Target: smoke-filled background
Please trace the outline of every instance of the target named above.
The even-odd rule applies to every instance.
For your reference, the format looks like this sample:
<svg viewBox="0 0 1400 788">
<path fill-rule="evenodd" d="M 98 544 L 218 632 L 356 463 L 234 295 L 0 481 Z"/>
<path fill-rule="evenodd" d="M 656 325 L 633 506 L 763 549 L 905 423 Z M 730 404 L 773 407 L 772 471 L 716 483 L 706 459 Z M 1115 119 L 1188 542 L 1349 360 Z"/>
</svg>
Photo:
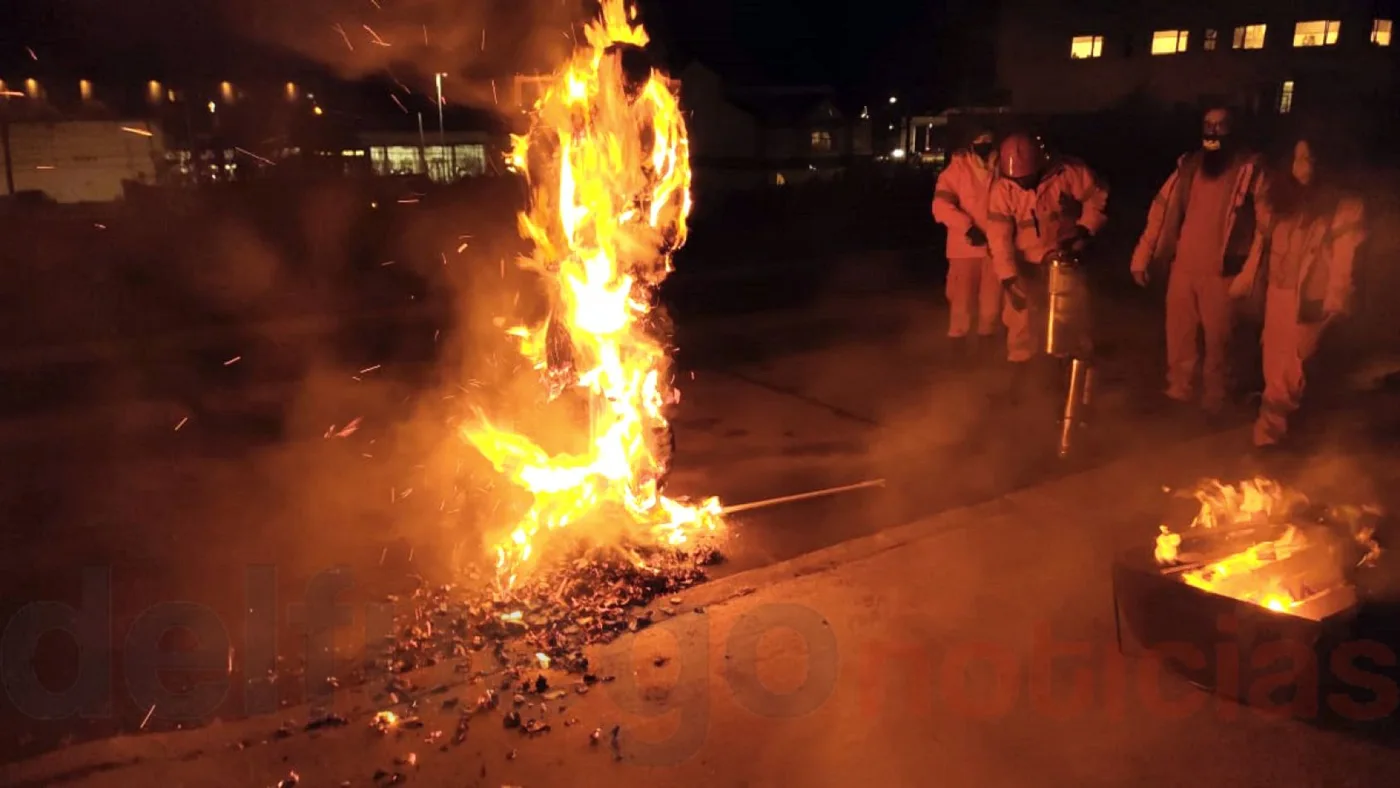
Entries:
<svg viewBox="0 0 1400 788">
<path fill-rule="evenodd" d="M 295 51 L 352 78 L 389 73 L 427 90 L 438 72 L 446 74 L 444 97 L 453 103 L 493 106 L 492 82 L 506 80 L 517 74 L 547 73 L 558 67 L 572 50 L 577 23 L 585 17 L 585 4 L 576 0 L 473 0 L 451 4 L 434 0 L 394 0 L 390 1 L 283 3 L 258 0 L 234 11 L 224 10 L 229 24 L 244 34 Z"/>
<path fill-rule="evenodd" d="M 540 287 L 512 263 L 528 250 L 515 231 L 526 188 L 516 177 L 480 178 L 452 186 L 273 172 L 267 178 L 64 212 L 0 214 L 0 359 L 9 461 L 0 485 L 8 601 L 79 600 L 76 572 L 85 565 L 111 566 L 117 633 L 148 604 L 181 597 L 212 605 L 236 632 L 246 606 L 244 570 L 256 564 L 276 567 L 281 605 L 299 600 L 312 573 L 347 564 L 363 579 L 354 593 L 375 599 L 410 572 L 445 578 L 449 570 L 491 558 L 485 544 L 523 505 L 456 432 L 475 406 L 544 435 L 579 422 L 568 401 L 544 408 L 539 380 L 522 366 L 505 326 L 541 317 Z M 725 194 L 697 191 L 694 229 L 665 293 L 679 331 L 678 493 L 715 494 L 740 502 L 873 478 L 887 479 L 887 491 L 777 509 L 740 521 L 731 554 L 738 568 L 780 559 L 959 504 L 981 501 L 1076 467 L 1054 464 L 1055 382 L 1047 376 L 1030 397 L 1012 400 L 994 347 L 979 368 L 961 369 L 946 355 L 942 236 L 928 216 L 933 172 L 872 166 L 833 179 Z M 449 103 L 495 110 L 512 75 L 551 71 L 564 60 L 589 9 L 574 0 L 447 2 L 406 0 L 101 3 L 42 3 L 53 37 L 4 42 L 45 60 L 61 39 L 84 41 L 87 63 L 120 63 L 143 80 L 188 51 L 208 52 L 208 79 L 258 46 L 293 52 L 348 78 L 388 72 L 414 92 L 428 94 L 439 71 Z M 1139 293 L 1126 282 L 1126 261 L 1149 199 L 1181 150 L 1198 143 L 1194 115 L 1144 143 L 1147 125 L 1086 121 L 1082 133 L 1053 135 L 1066 151 L 1089 159 L 1113 185 L 1109 231 L 1094 253 L 1102 368 L 1091 433 L 1094 460 L 1159 449 L 1209 428 L 1198 420 L 1175 421 L 1150 410 L 1162 377 L 1160 293 Z M 1369 466 L 1342 440 L 1300 470 L 1305 481 L 1350 502 L 1368 497 Z M 1375 259 L 1396 249 L 1394 207 L 1375 199 Z M 1243 326 L 1241 370 L 1248 372 L 1249 326 Z M 1389 289 L 1361 285 L 1369 304 Z"/>
</svg>

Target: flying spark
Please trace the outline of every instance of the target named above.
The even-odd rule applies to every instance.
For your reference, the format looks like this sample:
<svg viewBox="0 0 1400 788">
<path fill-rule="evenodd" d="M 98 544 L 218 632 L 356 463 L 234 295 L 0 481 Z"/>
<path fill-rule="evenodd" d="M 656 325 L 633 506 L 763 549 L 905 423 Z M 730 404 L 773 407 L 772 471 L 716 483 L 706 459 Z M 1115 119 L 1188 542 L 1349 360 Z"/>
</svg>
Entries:
<svg viewBox="0 0 1400 788">
<path fill-rule="evenodd" d="M 341 25 L 337 23 L 332 27 L 342 38 L 347 47 L 352 51 L 355 51 L 351 41 Z"/>
<path fill-rule="evenodd" d="M 392 46 L 387 42 L 385 42 L 369 25 L 362 25 L 363 28 L 369 33 L 372 38 L 372 43 L 379 46 L 387 47 Z"/>
<path fill-rule="evenodd" d="M 240 147 L 235 147 L 234 150 L 244 154 L 261 162 L 270 165 L 276 165 L 273 161 L 264 157 L 260 156 Z"/>
</svg>

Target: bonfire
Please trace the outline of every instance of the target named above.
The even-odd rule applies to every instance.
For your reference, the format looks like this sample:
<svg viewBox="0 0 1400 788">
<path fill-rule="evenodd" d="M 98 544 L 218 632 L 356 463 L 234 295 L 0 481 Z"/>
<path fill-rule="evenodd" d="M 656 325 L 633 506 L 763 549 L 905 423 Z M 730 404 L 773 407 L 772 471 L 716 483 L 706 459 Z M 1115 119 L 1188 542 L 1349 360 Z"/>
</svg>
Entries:
<svg viewBox="0 0 1400 788">
<path fill-rule="evenodd" d="M 508 589 L 540 562 L 540 555 L 566 531 L 587 535 L 614 548 L 627 547 L 628 560 L 642 566 L 658 547 L 681 552 L 706 549 L 723 533 L 721 506 L 715 498 L 694 502 L 668 497 L 662 489 L 670 464 L 671 434 L 664 411 L 680 396 L 672 384 L 667 344 L 651 327 L 657 288 L 672 269 L 672 255 L 686 240 L 691 178 L 687 132 L 675 87 L 646 57 L 647 35 L 623 0 L 603 0 L 600 16 L 586 27 L 586 41 L 549 83 L 534 108 L 528 133 L 514 137 L 509 165 L 529 179 L 531 204 L 519 217 L 520 230 L 535 250 L 519 264 L 540 276 L 551 308 L 543 322 L 508 329 L 524 358 L 538 373 L 544 402 L 568 395 L 585 399 L 587 416 L 576 421 L 577 436 L 530 436 L 479 410 L 460 432 L 513 485 L 528 494 L 528 508 L 495 544 L 499 581 Z M 583 446 L 572 452 L 550 452 L 544 446 Z"/>
<path fill-rule="evenodd" d="M 1161 524 L 1153 555 L 1162 571 L 1193 587 L 1286 614 L 1315 618 L 1338 606 L 1350 606 L 1355 597 L 1349 574 L 1356 566 L 1373 562 L 1379 553 L 1370 519 L 1378 510 L 1337 506 L 1309 518 L 1307 498 L 1270 479 L 1251 479 L 1232 486 L 1214 480 L 1203 483 L 1193 493 L 1201 507 L 1183 534 Z"/>
</svg>

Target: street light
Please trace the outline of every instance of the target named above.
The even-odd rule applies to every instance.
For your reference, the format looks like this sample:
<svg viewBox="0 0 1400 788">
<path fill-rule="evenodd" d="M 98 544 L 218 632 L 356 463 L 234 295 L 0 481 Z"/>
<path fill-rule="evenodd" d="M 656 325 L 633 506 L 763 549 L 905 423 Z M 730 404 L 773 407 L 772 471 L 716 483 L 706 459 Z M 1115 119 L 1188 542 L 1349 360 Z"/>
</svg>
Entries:
<svg viewBox="0 0 1400 788">
<path fill-rule="evenodd" d="M 890 104 L 896 104 L 897 102 L 897 97 L 895 96 L 890 96 L 889 101 Z"/>
<path fill-rule="evenodd" d="M 435 77 L 439 122 L 439 142 L 440 150 L 439 155 L 445 157 L 446 152 L 445 137 L 444 112 L 444 106 L 442 90 L 442 79 L 448 75 L 444 72 L 436 72 Z"/>
</svg>

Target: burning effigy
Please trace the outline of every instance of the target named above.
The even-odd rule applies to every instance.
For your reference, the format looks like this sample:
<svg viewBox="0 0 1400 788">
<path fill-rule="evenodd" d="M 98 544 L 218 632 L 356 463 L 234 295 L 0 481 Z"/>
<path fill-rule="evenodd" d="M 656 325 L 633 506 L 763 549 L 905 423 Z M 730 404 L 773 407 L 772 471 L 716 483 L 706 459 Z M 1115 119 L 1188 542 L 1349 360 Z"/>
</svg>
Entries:
<svg viewBox="0 0 1400 788">
<path fill-rule="evenodd" d="M 548 315 L 541 323 L 510 328 L 523 358 L 538 373 L 544 402 L 571 395 L 586 401 L 576 428 L 580 452 L 550 452 L 545 441 L 503 424 L 480 410 L 460 428 L 461 438 L 490 461 L 495 470 L 529 498 L 527 508 L 495 544 L 498 579 L 504 594 L 514 592 L 555 542 L 577 546 L 578 537 L 591 537 L 640 570 L 658 569 L 664 561 L 656 552 L 703 554 L 724 531 L 718 499 L 693 502 L 669 497 L 661 491 L 669 468 L 672 438 L 664 410 L 678 401 L 665 340 L 651 327 L 656 289 L 672 269 L 672 255 L 686 240 L 691 178 L 687 131 L 675 86 L 646 58 L 647 34 L 623 0 L 603 0 L 600 16 L 585 28 L 585 41 L 545 88 L 532 113 L 529 132 L 515 137 L 509 164 L 530 182 L 530 205 L 519 217 L 520 230 L 535 249 L 520 265 L 539 276 L 549 301 Z"/>
</svg>

